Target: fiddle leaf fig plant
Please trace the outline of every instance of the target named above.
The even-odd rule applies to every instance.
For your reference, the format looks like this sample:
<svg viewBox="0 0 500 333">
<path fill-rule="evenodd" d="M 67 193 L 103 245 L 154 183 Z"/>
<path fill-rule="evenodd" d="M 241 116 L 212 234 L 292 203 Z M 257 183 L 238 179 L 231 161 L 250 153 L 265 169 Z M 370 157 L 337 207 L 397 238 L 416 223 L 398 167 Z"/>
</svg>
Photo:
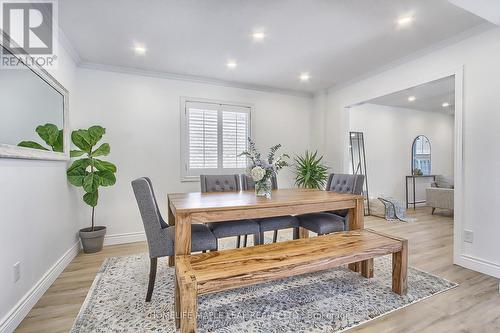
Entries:
<svg viewBox="0 0 500 333">
<path fill-rule="evenodd" d="M 118 168 L 112 163 L 95 157 L 106 156 L 110 153 L 110 145 L 104 142 L 95 148 L 105 133 L 105 128 L 98 126 L 93 126 L 87 129 L 81 129 L 73 131 L 71 137 L 72 142 L 79 149 L 70 151 L 71 157 L 78 157 L 67 170 L 67 179 L 73 186 L 82 187 L 85 192 L 83 196 L 83 201 L 88 205 L 92 207 L 92 223 L 91 230 L 94 230 L 95 207 L 97 206 L 99 195 L 99 188 L 111 186 L 115 184 L 116 180 L 115 174 Z"/>
<path fill-rule="evenodd" d="M 17 145 L 21 147 L 30 148 L 49 151 L 50 150 L 57 152 L 63 152 L 63 130 L 58 128 L 56 125 L 49 123 L 37 126 L 35 130 L 39 137 L 51 148 L 49 149 L 34 141 L 22 141 Z"/>
</svg>

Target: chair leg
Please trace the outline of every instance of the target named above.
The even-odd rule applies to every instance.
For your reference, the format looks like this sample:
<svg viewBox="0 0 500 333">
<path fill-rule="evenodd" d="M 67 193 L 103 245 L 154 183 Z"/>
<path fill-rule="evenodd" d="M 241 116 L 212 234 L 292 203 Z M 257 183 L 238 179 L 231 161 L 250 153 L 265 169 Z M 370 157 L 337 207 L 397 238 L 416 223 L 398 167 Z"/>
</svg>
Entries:
<svg viewBox="0 0 500 333">
<path fill-rule="evenodd" d="M 263 244 L 263 233 L 256 233 L 258 234 L 254 234 L 253 237 L 254 241 L 254 245 L 259 245 Z"/>
<path fill-rule="evenodd" d="M 278 230 L 274 230 L 273 237 L 273 243 L 276 243 L 277 241 L 278 234 Z"/>
<path fill-rule="evenodd" d="M 239 234 L 237 237 L 236 248 L 240 248 L 241 237 Z"/>
<path fill-rule="evenodd" d="M 243 247 L 247 247 L 248 235 L 244 235 Z"/>
<path fill-rule="evenodd" d="M 431 213 L 431 215 L 433 215 L 435 211 L 436 208 L 433 207 Z"/>
<path fill-rule="evenodd" d="M 156 277 L 157 265 L 157 258 L 150 258 L 150 271 L 148 288 L 146 298 L 146 302 L 150 302 L 151 300 L 155 282 Z"/>
</svg>

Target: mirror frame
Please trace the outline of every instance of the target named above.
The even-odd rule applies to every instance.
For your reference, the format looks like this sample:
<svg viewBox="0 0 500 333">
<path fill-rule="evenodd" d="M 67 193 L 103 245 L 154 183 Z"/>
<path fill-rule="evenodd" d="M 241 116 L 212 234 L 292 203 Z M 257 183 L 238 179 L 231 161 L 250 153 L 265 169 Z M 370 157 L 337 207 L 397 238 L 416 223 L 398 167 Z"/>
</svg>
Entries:
<svg viewBox="0 0 500 333">
<path fill-rule="evenodd" d="M 50 74 L 46 70 L 39 66 L 33 61 L 33 65 L 29 65 L 14 53 L 10 47 L 3 44 L 6 34 L 1 28 L 0 33 L 2 38 L 0 41 L 0 46 L 6 49 L 10 52 L 22 63 L 42 80 L 48 84 L 59 93 L 63 96 L 63 152 L 59 152 L 47 151 L 30 148 L 21 147 L 8 144 L 0 143 L 0 158 L 15 158 L 24 159 L 47 160 L 70 160 L 70 140 L 69 117 L 69 92 Z M 27 52 L 26 53 L 27 57 L 31 58 Z"/>
<path fill-rule="evenodd" d="M 432 148 L 430 139 L 426 136 L 424 135 L 417 135 L 414 139 L 412 144 L 411 153 L 411 162 L 410 160 L 411 166 L 411 175 L 414 176 L 414 169 L 415 171 L 414 162 L 414 152 L 415 144 L 418 138 L 422 137 L 426 138 L 429 145 L 430 151 L 429 157 L 430 165 L 429 175 L 423 175 L 426 176 L 432 175 Z"/>
</svg>

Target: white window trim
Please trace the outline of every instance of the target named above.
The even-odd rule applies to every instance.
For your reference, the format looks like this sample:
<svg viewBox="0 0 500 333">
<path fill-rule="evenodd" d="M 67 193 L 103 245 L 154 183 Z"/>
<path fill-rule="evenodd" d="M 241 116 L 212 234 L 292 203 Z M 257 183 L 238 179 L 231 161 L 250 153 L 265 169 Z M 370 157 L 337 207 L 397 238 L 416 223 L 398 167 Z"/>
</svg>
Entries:
<svg viewBox="0 0 500 333">
<path fill-rule="evenodd" d="M 229 101 L 216 100 L 210 99 L 190 97 L 183 97 L 180 98 L 180 136 L 181 134 L 180 143 L 180 158 L 181 182 L 199 182 L 199 176 L 195 175 L 188 175 L 187 164 L 188 166 L 188 136 L 187 125 L 186 102 L 212 103 L 217 104 L 232 105 L 240 107 L 245 107 L 249 108 L 249 112 L 248 133 L 251 138 L 252 134 L 252 131 L 254 104 Z M 223 169 L 225 174 L 232 174 L 243 173 L 246 169 L 231 169 Z"/>
</svg>

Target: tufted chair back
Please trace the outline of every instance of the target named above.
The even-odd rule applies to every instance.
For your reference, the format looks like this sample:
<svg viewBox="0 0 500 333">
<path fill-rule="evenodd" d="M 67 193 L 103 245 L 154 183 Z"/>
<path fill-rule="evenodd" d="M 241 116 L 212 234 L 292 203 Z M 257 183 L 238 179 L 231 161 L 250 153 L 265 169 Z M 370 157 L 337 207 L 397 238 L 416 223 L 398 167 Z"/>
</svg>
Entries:
<svg viewBox="0 0 500 333">
<path fill-rule="evenodd" d="M 227 192 L 240 191 L 241 188 L 240 183 L 240 179 L 238 174 L 234 174 L 232 175 L 200 175 L 201 192 Z"/>
<path fill-rule="evenodd" d="M 242 173 L 241 178 L 241 186 L 242 190 L 254 190 L 255 188 L 255 182 L 252 178 L 252 177 Z M 276 176 L 273 175 L 271 178 L 272 190 L 276 190 L 278 188 Z"/>
<path fill-rule="evenodd" d="M 168 227 L 161 217 L 151 183 L 150 178 L 143 177 L 132 181 L 132 186 L 137 202 L 142 219 L 145 231 L 151 258 L 173 255 L 169 252 L 169 247 L 165 245 L 164 233 L 161 231 Z"/>
<path fill-rule="evenodd" d="M 362 192 L 364 179 L 364 175 L 335 174 L 330 174 L 329 178 L 327 183 L 326 190 L 338 193 L 351 193 L 360 195 Z"/>
<path fill-rule="evenodd" d="M 326 190 L 339 193 L 351 193 L 360 195 L 362 192 L 364 179 L 364 175 L 337 174 L 330 174 L 327 184 Z M 335 211 L 334 213 L 339 216 L 346 217 L 348 213 L 348 210 L 341 210 L 339 211 Z M 346 228 L 347 231 L 347 225 Z"/>
</svg>

